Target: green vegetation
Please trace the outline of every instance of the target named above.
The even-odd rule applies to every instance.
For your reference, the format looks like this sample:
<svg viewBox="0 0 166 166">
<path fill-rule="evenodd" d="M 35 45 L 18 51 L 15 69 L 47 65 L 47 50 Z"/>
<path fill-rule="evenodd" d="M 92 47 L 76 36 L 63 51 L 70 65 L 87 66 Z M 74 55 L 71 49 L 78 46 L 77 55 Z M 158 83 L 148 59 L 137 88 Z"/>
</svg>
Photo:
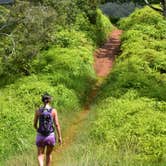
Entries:
<svg viewBox="0 0 166 166">
<path fill-rule="evenodd" d="M 63 132 L 71 120 L 67 113 L 74 117 L 75 112 L 79 111 L 85 103 L 88 95 L 96 81 L 96 77 L 93 67 L 93 52 L 96 47 L 105 41 L 109 33 L 114 27 L 97 7 L 97 1 L 89 2 L 91 1 L 67 0 L 63 1 L 41 0 L 40 1 L 32 0 L 31 2 L 25 1 L 17 1 L 14 6 L 6 8 L 0 6 L 0 12 L 1 16 L 0 25 L 0 34 L 1 38 L 0 45 L 0 134 L 0 165 L 33 165 L 34 152 L 29 153 L 30 150 L 34 149 L 35 131 L 33 128 L 33 120 L 34 110 L 41 106 L 40 96 L 46 91 L 54 96 L 53 106 L 57 108 Z M 76 141 L 69 149 L 66 155 L 65 161 L 62 161 L 61 165 L 83 165 L 90 166 L 94 165 L 109 166 L 164 166 L 166 161 L 166 95 L 165 91 L 166 87 L 166 21 L 160 14 L 149 8 L 145 8 L 137 10 L 127 18 L 120 20 L 119 27 L 125 31 L 122 37 L 121 55 L 117 59 L 113 70 L 106 80 L 103 81 L 88 119 L 84 123 L 85 125 L 81 128 Z M 11 158 L 17 163 L 5 162 Z M 21 160 L 14 156 L 19 156 L 22 154 Z"/>
<path fill-rule="evenodd" d="M 143 0 L 138 1 L 136 0 L 118 0 L 118 2 L 119 3 L 132 2 L 145 5 L 145 1 Z M 117 2 L 116 0 L 101 0 L 102 3 L 111 2 Z M 161 1 L 159 0 L 149 0 L 150 3 L 158 3 Z"/>
<path fill-rule="evenodd" d="M 3 14 L 3 20 L 0 24 L 3 29 L 1 30 L 5 35 L 0 34 L 3 38 L 0 42 L 0 76 L 1 80 L 0 99 L 0 142 L 0 165 L 4 165 L 5 160 L 13 156 L 27 152 L 35 147 L 35 131 L 33 128 L 33 120 L 34 110 L 41 106 L 40 96 L 47 91 L 54 96 L 53 106 L 58 110 L 63 131 L 70 119 L 66 120 L 69 112 L 73 114 L 81 109 L 86 100 L 87 95 L 91 89 L 94 83 L 96 78 L 93 67 L 93 52 L 97 45 L 106 40 L 107 32 L 111 31 L 113 27 L 105 16 L 99 10 L 96 12 L 96 8 L 92 8 L 90 13 L 85 13 L 87 9 L 87 3 L 85 6 L 78 6 L 76 2 L 71 4 L 70 1 L 56 1 L 53 6 L 51 1 L 44 1 L 40 4 L 33 2 L 18 1 L 15 5 L 7 9 L 3 7 L 0 8 Z M 73 7 L 72 13 L 64 14 L 59 5 L 60 2 L 62 8 Z M 96 13 L 96 22 L 91 22 L 91 17 Z M 100 30 L 98 26 L 103 27 Z M 68 16 L 73 17 L 68 19 Z"/>
<path fill-rule="evenodd" d="M 166 96 L 165 92 L 166 86 L 166 70 L 165 66 L 166 42 L 165 44 L 166 34 L 165 28 L 166 26 L 166 22 L 161 15 L 146 6 L 145 8 L 137 10 L 127 18 L 123 19 L 119 22 L 120 28 L 124 29 L 125 31 L 122 37 L 122 47 L 121 45 L 122 54 L 117 59 L 113 70 L 108 78 L 104 82 L 97 96 L 96 102 L 87 121 L 88 125 L 86 129 L 82 129 L 78 137 L 78 141 L 69 150 L 66 155 L 67 160 L 60 165 L 100 165 L 105 166 L 109 165 L 114 166 L 161 166 L 165 165 L 166 159 L 166 123 L 165 125 L 166 117 Z M 67 154 L 74 154 L 70 156 Z"/>
<path fill-rule="evenodd" d="M 110 32 L 110 29 L 114 28 L 113 27 L 110 23 L 109 19 L 103 15 L 101 10 L 97 10 L 97 14 L 96 23 L 98 28 L 97 29 L 97 35 L 98 41 L 97 42 L 98 44 L 103 43 L 108 36 Z"/>
</svg>

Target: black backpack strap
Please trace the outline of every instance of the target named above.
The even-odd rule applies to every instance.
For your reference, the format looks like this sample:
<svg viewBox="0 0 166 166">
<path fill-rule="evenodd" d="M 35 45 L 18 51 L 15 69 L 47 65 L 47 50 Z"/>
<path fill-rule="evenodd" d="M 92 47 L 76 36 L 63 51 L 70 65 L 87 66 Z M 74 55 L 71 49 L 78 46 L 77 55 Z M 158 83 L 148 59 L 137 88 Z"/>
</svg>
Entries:
<svg viewBox="0 0 166 166">
<path fill-rule="evenodd" d="M 47 112 L 51 113 L 53 109 L 52 107 L 46 110 L 49 111 Z"/>
<path fill-rule="evenodd" d="M 44 107 L 40 107 L 39 109 L 39 113 L 42 113 L 44 111 Z"/>
</svg>

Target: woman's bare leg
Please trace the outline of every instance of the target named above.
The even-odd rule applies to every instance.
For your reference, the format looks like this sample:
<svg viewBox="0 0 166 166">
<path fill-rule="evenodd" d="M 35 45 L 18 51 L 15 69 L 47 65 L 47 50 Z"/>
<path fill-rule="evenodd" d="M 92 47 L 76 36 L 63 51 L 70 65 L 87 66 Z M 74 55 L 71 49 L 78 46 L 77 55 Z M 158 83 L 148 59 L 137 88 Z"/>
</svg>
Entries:
<svg viewBox="0 0 166 166">
<path fill-rule="evenodd" d="M 39 166 L 44 166 L 44 151 L 45 147 L 38 147 L 38 160 Z"/>
<path fill-rule="evenodd" d="M 46 166 L 51 166 L 52 155 L 51 154 L 53 150 L 53 146 L 47 146 L 46 155 Z"/>
</svg>

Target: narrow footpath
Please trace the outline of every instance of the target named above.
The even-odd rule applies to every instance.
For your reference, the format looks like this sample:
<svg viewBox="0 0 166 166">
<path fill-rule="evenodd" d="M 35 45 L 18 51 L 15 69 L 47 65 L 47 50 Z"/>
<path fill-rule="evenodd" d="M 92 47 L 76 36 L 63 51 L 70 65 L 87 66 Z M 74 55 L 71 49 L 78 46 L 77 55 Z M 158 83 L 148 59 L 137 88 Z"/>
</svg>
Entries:
<svg viewBox="0 0 166 166">
<path fill-rule="evenodd" d="M 95 51 L 94 58 L 95 62 L 94 63 L 94 68 L 98 77 L 106 77 L 110 72 L 112 68 L 115 58 L 120 52 L 120 37 L 122 33 L 122 30 L 114 30 L 110 35 L 110 36 L 105 44 L 100 48 Z"/>
<path fill-rule="evenodd" d="M 108 39 L 103 46 L 95 51 L 94 56 L 94 68 L 98 77 L 103 77 L 103 78 L 107 77 L 111 70 L 115 59 L 118 54 L 119 54 L 120 50 L 120 43 L 121 45 L 120 37 L 122 33 L 122 31 L 117 29 L 115 30 L 113 30 Z M 91 104 L 92 104 L 94 99 L 100 87 L 96 82 L 96 84 L 93 88 L 88 97 L 87 103 L 85 103 L 84 109 L 76 114 L 76 118 L 72 121 L 70 126 L 64 131 L 63 144 L 62 146 L 57 146 L 53 154 L 53 161 L 52 166 L 58 166 L 58 162 L 63 160 L 63 152 L 67 150 L 69 146 L 73 143 L 79 129 L 88 116 L 90 109 Z"/>
</svg>

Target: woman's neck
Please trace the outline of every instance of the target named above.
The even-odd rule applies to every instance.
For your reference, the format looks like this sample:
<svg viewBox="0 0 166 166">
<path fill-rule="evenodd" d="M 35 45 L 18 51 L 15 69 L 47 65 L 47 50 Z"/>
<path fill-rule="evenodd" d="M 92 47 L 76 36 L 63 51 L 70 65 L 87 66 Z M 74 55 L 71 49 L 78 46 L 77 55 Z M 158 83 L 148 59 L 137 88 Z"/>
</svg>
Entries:
<svg viewBox="0 0 166 166">
<path fill-rule="evenodd" d="M 49 103 L 45 103 L 44 106 L 45 107 L 50 107 L 50 104 Z"/>
</svg>

